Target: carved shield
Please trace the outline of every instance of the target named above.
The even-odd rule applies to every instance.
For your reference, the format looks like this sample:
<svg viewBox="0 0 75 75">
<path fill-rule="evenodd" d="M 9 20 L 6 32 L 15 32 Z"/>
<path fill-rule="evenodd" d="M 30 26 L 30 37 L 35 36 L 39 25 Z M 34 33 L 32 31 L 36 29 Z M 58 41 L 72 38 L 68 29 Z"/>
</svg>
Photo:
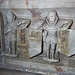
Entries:
<svg viewBox="0 0 75 75">
<path fill-rule="evenodd" d="M 42 37 L 42 31 L 40 30 L 29 29 L 23 28 L 25 29 L 18 29 L 17 32 L 17 49 L 23 54 L 27 57 L 30 58 L 35 56 L 41 53 Z"/>
<path fill-rule="evenodd" d="M 58 38 L 57 47 L 59 52 L 65 54 L 66 56 L 70 56 L 75 54 L 75 30 L 71 30 L 70 29 L 66 30 L 59 30 L 58 33 Z"/>
</svg>

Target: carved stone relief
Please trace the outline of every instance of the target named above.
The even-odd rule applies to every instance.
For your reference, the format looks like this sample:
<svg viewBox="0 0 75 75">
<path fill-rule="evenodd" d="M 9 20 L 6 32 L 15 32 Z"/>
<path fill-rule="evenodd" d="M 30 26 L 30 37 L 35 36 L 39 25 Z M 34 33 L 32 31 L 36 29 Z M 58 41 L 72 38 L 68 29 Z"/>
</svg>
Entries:
<svg viewBox="0 0 75 75">
<path fill-rule="evenodd" d="M 42 31 L 40 30 L 24 29 L 26 28 L 22 29 L 21 28 L 17 30 L 17 46 L 19 51 L 23 54 L 29 58 L 30 58 L 37 55 L 41 53 L 41 50 L 42 46 L 41 48 L 42 44 Z"/>
<path fill-rule="evenodd" d="M 45 58 L 46 57 L 42 58 L 46 61 L 51 62 L 59 62 L 59 59 L 55 59 L 55 55 L 57 51 L 58 53 L 57 46 L 56 48 L 57 44 L 58 32 L 56 32 L 60 29 L 68 29 L 72 23 L 72 20 L 60 19 L 59 18 L 56 11 L 52 10 L 50 11 L 49 11 L 47 16 L 45 20 L 41 26 L 40 25 L 39 29 L 44 30 L 43 36 L 43 38 L 44 36 L 43 41 L 45 45 L 44 46 L 46 46 L 47 53 L 47 57 Z M 47 44 L 45 44 L 45 43 L 46 43 Z"/>
<path fill-rule="evenodd" d="M 47 14 L 43 20 L 39 21 L 36 20 L 36 24 L 35 22 L 30 22 L 33 20 L 28 19 L 18 18 L 11 10 L 7 10 L 4 16 L 5 16 L 5 22 L 6 20 L 5 25 L 4 31 L 5 41 L 5 51 L 4 55 L 10 57 L 14 57 L 19 58 L 17 57 L 19 53 L 23 53 L 21 54 L 24 55 L 26 57 L 31 58 L 35 56 L 40 54 L 41 56 L 44 52 L 45 49 L 46 53 L 46 58 L 44 55 L 43 60 L 44 60 L 50 63 L 55 62 L 59 62 L 58 54 L 59 52 L 62 53 L 61 49 L 63 49 L 59 47 L 61 45 L 58 43 L 62 42 L 61 46 L 64 45 L 65 45 L 60 39 L 64 39 L 59 36 L 63 35 L 64 37 L 64 34 L 66 35 L 66 40 L 67 48 L 68 50 L 68 45 L 67 43 L 69 43 L 69 39 L 67 39 L 69 35 L 68 32 L 66 33 L 62 34 L 60 34 L 60 29 L 68 31 L 66 30 L 70 28 L 71 28 L 72 23 L 73 21 L 69 19 L 60 19 L 56 11 L 54 10 L 50 10 Z M 32 23 L 36 26 L 33 28 L 30 27 Z M 63 50 L 66 51 L 65 49 L 66 49 L 66 45 L 65 47 Z M 38 24 L 38 26 L 35 25 Z M 58 49 L 60 48 L 60 50 Z M 30 12 L 30 9 L 29 10 Z M 63 53 L 64 55 L 64 52 Z"/>
<path fill-rule="evenodd" d="M 58 33 L 58 42 L 57 43 L 58 51 L 69 57 L 70 56 L 74 55 L 75 53 L 75 49 L 74 51 L 75 47 L 74 44 L 75 46 L 75 39 L 74 41 L 75 37 L 75 34 L 74 36 L 75 30 L 71 30 L 69 29 L 67 30 L 59 30 Z"/>
<path fill-rule="evenodd" d="M 7 10 L 6 14 L 6 18 L 5 31 L 5 37 L 6 51 L 6 55 L 5 53 L 6 56 L 17 57 L 16 52 L 17 54 L 17 40 L 16 42 L 17 38 L 17 33 L 16 35 L 17 31 L 17 28 L 20 26 L 24 26 L 25 28 L 28 27 L 31 21 L 27 19 L 18 19 L 14 13 L 12 11 L 8 10 Z"/>
</svg>

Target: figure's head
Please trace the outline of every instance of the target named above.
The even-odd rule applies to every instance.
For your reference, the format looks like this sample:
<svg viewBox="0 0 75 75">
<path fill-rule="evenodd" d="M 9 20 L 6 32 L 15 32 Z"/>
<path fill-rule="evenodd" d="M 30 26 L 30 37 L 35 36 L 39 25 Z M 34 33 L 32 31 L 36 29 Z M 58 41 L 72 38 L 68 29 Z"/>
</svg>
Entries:
<svg viewBox="0 0 75 75">
<path fill-rule="evenodd" d="M 52 10 L 48 12 L 47 19 L 50 23 L 54 23 L 56 20 L 58 16 L 57 17 L 57 12 L 53 10 Z"/>
<path fill-rule="evenodd" d="M 7 22 L 10 23 L 12 22 L 15 17 L 12 11 L 7 11 L 6 16 Z"/>
</svg>

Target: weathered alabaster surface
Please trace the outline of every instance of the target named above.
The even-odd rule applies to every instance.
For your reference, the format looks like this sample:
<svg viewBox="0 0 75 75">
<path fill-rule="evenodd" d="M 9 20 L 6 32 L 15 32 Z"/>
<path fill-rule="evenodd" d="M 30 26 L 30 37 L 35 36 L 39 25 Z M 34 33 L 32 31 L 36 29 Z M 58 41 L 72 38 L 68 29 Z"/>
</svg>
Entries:
<svg viewBox="0 0 75 75">
<path fill-rule="evenodd" d="M 17 49 L 23 54 L 27 57 L 30 58 L 37 55 L 41 53 L 42 49 L 41 51 L 42 47 L 42 32 L 43 31 L 39 30 L 30 29 L 22 28 L 21 27 L 17 29 Z"/>
<path fill-rule="evenodd" d="M 16 42 L 17 38 L 16 39 L 17 36 L 16 31 L 17 33 L 17 28 L 19 28 L 19 26 L 23 26 L 24 28 L 28 27 L 31 21 L 27 19 L 18 19 L 14 13 L 12 11 L 8 10 L 7 9 L 5 16 L 6 16 L 5 21 L 6 21 L 5 26 L 5 30 L 4 28 L 5 34 L 5 40 L 6 50 L 6 54 L 4 55 L 9 56 L 14 57 L 12 56 L 16 57 L 18 56 L 14 56 L 18 53 L 17 46 L 17 40 Z"/>
<path fill-rule="evenodd" d="M 57 47 L 59 52 L 65 54 L 67 56 L 71 56 L 75 54 L 75 30 L 67 29 L 69 30 L 59 30 L 58 33 L 58 38 Z"/>
<path fill-rule="evenodd" d="M 66 29 L 67 30 L 70 26 L 72 24 L 72 20 L 60 19 L 59 18 L 56 11 L 52 10 L 50 11 L 49 11 L 44 22 L 43 23 L 39 28 L 39 29 L 43 30 L 43 41 L 45 45 L 44 46 L 46 47 L 47 53 L 47 57 L 43 57 L 44 60 L 50 62 L 59 62 L 59 61 L 58 57 L 57 60 L 55 55 L 57 51 L 58 53 L 57 45 L 58 31 L 60 29 Z"/>
</svg>

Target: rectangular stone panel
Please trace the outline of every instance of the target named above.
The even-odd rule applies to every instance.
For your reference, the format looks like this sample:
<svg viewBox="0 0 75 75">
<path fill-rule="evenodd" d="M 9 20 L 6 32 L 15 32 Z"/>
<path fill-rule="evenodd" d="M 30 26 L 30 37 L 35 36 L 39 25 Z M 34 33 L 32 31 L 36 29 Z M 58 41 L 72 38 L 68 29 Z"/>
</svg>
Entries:
<svg viewBox="0 0 75 75">
<path fill-rule="evenodd" d="M 23 28 L 25 29 L 21 28 L 23 29 L 18 29 L 17 32 L 17 49 L 23 54 L 27 57 L 30 58 L 41 53 L 42 37 L 42 31 L 38 30 L 30 29 Z"/>
<path fill-rule="evenodd" d="M 74 54 L 75 54 L 75 30 L 71 30 L 69 29 L 67 30 L 59 30 L 58 33 L 58 38 L 57 47 L 59 52 L 65 54 L 66 56 L 70 56 Z"/>
</svg>

